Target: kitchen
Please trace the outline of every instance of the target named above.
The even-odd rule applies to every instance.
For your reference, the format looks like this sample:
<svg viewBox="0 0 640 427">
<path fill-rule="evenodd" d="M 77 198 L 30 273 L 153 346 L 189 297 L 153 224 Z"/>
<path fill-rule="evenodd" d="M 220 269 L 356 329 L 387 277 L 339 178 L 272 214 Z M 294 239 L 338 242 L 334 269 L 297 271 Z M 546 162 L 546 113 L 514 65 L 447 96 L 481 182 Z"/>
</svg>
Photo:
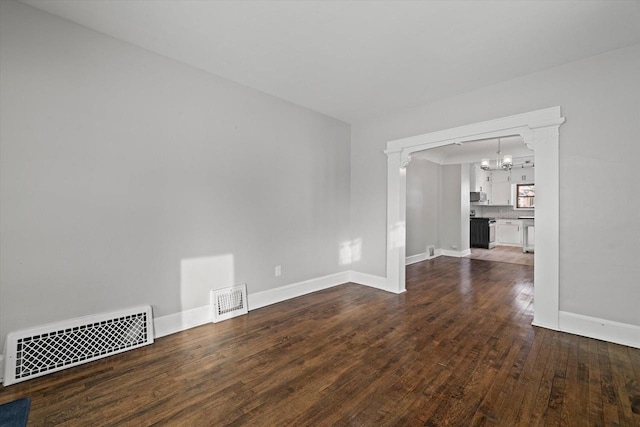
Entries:
<svg viewBox="0 0 640 427">
<path fill-rule="evenodd" d="M 515 248 L 520 248 L 524 254 L 533 253 L 535 248 L 535 172 L 533 156 L 514 159 L 510 156 L 505 158 L 499 156 L 494 160 L 485 159 L 470 165 L 469 181 L 470 189 L 470 243 L 471 253 L 470 258 L 502 260 L 507 258 L 507 254 L 515 254 Z M 508 247 L 489 257 L 484 251 L 498 247 Z M 533 257 L 520 256 L 512 259 L 518 259 L 532 265 Z"/>
<path fill-rule="evenodd" d="M 535 160 L 533 151 L 528 148 L 520 135 L 453 144 L 412 154 L 411 162 L 407 168 L 407 224 L 406 251 L 408 264 L 442 255 L 473 258 L 533 265 L 535 245 Z"/>
</svg>

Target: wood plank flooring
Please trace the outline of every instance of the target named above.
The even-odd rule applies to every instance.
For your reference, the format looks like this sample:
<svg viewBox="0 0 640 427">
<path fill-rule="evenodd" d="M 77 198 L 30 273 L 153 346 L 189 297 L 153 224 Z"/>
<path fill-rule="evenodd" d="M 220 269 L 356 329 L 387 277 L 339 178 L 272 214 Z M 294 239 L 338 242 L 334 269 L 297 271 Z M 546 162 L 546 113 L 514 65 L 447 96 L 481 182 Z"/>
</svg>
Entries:
<svg viewBox="0 0 640 427">
<path fill-rule="evenodd" d="M 248 425 L 255 426 L 398 426 L 485 425 L 508 426 L 551 425 L 573 426 L 600 425 L 640 426 L 640 350 L 531 326 L 533 267 L 515 264 L 441 257 L 407 267 L 407 293 L 396 295 L 358 285 L 347 284 L 253 311 L 245 316 L 161 338 L 154 345 L 1 389 L 0 403 L 26 396 L 33 398 L 29 426 L 141 426 L 154 425 L 191 426 Z"/>
<path fill-rule="evenodd" d="M 497 262 L 503 262 L 534 266 L 534 253 L 524 253 L 521 247 L 501 246 L 497 246 L 492 249 L 471 248 L 471 254 L 465 257 L 467 258 L 474 259 Z"/>
</svg>

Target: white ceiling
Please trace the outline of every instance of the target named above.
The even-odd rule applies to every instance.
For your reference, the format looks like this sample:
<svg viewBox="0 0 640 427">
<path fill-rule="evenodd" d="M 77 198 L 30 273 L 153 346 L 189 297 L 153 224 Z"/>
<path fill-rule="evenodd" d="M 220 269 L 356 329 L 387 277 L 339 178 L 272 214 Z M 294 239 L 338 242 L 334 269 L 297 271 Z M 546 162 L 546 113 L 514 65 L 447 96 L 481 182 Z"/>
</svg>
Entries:
<svg viewBox="0 0 640 427">
<path fill-rule="evenodd" d="M 640 42 L 640 2 L 614 0 L 500 1 L 217 1 L 195 0 L 20 0 L 25 3 L 158 53 L 350 123 L 436 100 Z"/>
<path fill-rule="evenodd" d="M 487 140 L 470 141 L 459 145 L 453 144 L 445 146 L 413 153 L 410 155 L 414 159 L 425 159 L 440 164 L 447 165 L 480 162 L 483 158 L 487 158 L 493 161 L 498 157 L 498 139 L 485 139 Z M 535 152 L 531 150 L 525 145 L 522 136 L 512 136 L 500 138 L 500 147 L 502 155 L 511 154 L 514 159 L 514 164 L 522 163 L 525 159 L 532 160 Z"/>
</svg>

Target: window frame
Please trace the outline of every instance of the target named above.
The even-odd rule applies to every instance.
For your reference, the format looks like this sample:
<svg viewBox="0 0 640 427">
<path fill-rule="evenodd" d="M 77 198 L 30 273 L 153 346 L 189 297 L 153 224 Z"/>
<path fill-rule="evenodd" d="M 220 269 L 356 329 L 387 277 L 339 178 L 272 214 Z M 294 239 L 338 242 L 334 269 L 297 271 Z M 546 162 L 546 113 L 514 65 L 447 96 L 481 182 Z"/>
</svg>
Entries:
<svg viewBox="0 0 640 427">
<path fill-rule="evenodd" d="M 535 183 L 517 183 L 519 184 L 515 184 L 515 209 L 535 209 Z M 520 193 L 519 188 L 522 186 L 528 186 L 533 187 L 534 191 L 534 195 L 532 196 L 519 196 Z M 531 206 L 520 206 L 520 198 L 523 197 L 531 200 L 532 204 Z"/>
</svg>

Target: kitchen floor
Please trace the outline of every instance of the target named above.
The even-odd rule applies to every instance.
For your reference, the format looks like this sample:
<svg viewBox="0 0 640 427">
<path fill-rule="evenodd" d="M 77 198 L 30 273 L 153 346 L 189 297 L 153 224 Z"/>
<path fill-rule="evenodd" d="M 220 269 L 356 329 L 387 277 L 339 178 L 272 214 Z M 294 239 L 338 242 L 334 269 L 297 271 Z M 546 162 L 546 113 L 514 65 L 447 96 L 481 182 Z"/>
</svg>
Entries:
<svg viewBox="0 0 640 427">
<path fill-rule="evenodd" d="M 534 266 L 534 253 L 523 253 L 521 247 L 497 246 L 495 248 L 491 249 L 471 248 L 471 254 L 465 257 L 465 258 L 508 263 Z"/>
</svg>

